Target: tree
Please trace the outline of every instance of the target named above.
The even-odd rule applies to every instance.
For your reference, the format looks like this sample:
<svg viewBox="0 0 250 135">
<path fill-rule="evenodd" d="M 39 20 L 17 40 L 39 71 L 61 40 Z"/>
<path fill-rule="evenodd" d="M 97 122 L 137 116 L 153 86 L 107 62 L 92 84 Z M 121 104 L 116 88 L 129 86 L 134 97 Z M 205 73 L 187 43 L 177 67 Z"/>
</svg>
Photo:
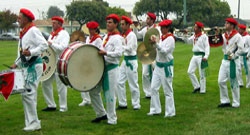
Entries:
<svg viewBox="0 0 250 135">
<path fill-rule="evenodd" d="M 67 12 L 67 18 L 72 21 L 77 21 L 80 25 L 79 31 L 81 29 L 83 25 L 90 21 L 95 21 L 101 24 L 105 24 L 106 9 L 103 3 L 102 2 L 90 1 L 76 1 L 74 2 L 73 2 L 69 5 L 66 6 Z"/>
<path fill-rule="evenodd" d="M 18 20 L 17 19 L 18 16 L 10 11 L 11 10 L 8 10 L 0 12 L 0 29 L 5 30 L 6 30 L 6 31 L 15 27 L 13 24 L 14 23 Z"/>
<path fill-rule="evenodd" d="M 55 16 L 64 17 L 64 12 L 56 6 L 50 6 L 47 12 L 47 18 L 51 18 Z"/>
<path fill-rule="evenodd" d="M 124 16 L 128 16 L 128 14 L 124 9 L 115 7 L 107 7 L 107 12 L 106 16 L 108 16 L 110 14 L 117 14 L 119 17 Z"/>
</svg>

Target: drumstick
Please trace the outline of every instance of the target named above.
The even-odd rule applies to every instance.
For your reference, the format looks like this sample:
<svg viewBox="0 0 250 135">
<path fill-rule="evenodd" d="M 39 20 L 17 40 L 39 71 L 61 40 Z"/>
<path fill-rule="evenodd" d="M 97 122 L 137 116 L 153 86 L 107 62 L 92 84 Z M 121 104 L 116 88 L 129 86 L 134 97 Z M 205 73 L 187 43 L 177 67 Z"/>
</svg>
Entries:
<svg viewBox="0 0 250 135">
<path fill-rule="evenodd" d="M 15 62 L 19 60 L 21 58 L 21 54 L 19 57 Z M 30 47 L 30 46 L 26 49 L 27 51 Z"/>
<path fill-rule="evenodd" d="M 11 67 L 5 64 L 1 64 L 4 66 L 10 69 L 13 69 Z"/>
</svg>

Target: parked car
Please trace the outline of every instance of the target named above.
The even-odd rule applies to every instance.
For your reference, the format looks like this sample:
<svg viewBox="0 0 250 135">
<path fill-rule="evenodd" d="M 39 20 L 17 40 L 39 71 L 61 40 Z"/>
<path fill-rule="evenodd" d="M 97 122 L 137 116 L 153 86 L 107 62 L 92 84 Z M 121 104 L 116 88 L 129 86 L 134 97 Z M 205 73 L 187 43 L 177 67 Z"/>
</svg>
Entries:
<svg viewBox="0 0 250 135">
<path fill-rule="evenodd" d="M 0 36 L 0 40 L 5 41 L 15 41 L 19 40 L 19 37 L 12 33 L 5 33 L 1 35 Z"/>
</svg>

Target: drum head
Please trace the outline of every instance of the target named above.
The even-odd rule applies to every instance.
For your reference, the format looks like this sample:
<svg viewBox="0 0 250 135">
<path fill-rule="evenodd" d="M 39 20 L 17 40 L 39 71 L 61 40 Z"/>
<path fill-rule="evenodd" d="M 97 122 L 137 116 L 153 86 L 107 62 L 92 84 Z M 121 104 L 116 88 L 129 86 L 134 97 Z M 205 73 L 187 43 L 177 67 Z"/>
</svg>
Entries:
<svg viewBox="0 0 250 135">
<path fill-rule="evenodd" d="M 71 55 L 68 61 L 67 73 L 70 84 L 73 88 L 79 91 L 83 92 L 88 91 L 92 89 L 101 81 L 104 71 L 104 57 L 98 54 L 99 50 L 96 46 L 90 45 L 85 45 L 76 49 Z"/>
<path fill-rule="evenodd" d="M 44 81 L 48 79 L 52 76 L 55 71 L 56 67 L 56 56 L 54 51 L 49 45 L 49 48 L 47 50 L 43 52 L 41 56 L 43 61 L 43 71 L 42 75 L 40 79 L 42 81 Z"/>
</svg>

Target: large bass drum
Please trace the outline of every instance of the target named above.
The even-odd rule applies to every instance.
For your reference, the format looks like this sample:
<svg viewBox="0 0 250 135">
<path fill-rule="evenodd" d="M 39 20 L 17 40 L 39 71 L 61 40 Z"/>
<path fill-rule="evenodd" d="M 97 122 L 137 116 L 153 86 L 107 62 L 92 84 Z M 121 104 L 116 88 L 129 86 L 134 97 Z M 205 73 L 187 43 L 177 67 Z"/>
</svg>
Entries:
<svg viewBox="0 0 250 135">
<path fill-rule="evenodd" d="M 45 81 L 51 77 L 54 73 L 56 68 L 56 56 L 54 50 L 49 46 L 50 47 L 41 54 L 41 55 L 43 62 L 43 71 L 42 75 L 40 79 L 40 81 Z"/>
<path fill-rule="evenodd" d="M 85 92 L 90 90 L 94 88 L 102 79 L 103 74 L 105 65 L 103 56 L 99 55 L 99 50 L 98 48 L 94 46 L 89 44 L 85 44 L 82 42 L 74 42 L 69 45 L 69 46 L 61 55 L 59 58 L 57 65 L 57 70 L 59 77 L 64 84 L 71 87 L 76 90 L 80 91 L 81 92 Z"/>
</svg>

